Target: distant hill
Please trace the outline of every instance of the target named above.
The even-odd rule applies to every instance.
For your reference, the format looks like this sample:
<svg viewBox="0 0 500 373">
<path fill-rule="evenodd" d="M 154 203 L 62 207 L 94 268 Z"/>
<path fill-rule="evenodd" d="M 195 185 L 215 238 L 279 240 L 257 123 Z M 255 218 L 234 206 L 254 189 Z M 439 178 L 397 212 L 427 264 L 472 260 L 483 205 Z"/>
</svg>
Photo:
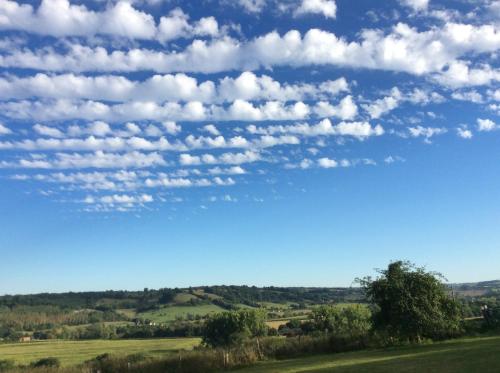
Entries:
<svg viewBox="0 0 500 373">
<path fill-rule="evenodd" d="M 342 307 L 350 303 L 367 303 L 362 289 L 358 287 L 266 287 L 244 286 L 198 286 L 200 287 L 180 288 L 145 289 L 141 291 L 111 291 L 48 293 L 21 295 L 8 295 L 0 296 L 0 341 L 16 341 L 22 336 L 27 335 L 37 339 L 75 339 L 172 337 L 200 335 L 203 323 L 211 314 L 227 310 L 235 310 L 247 308 L 258 308 L 265 311 L 268 325 L 277 330 L 292 320 L 307 320 L 315 306 L 323 304 L 334 304 Z M 485 304 L 492 305 L 500 302 L 500 281 L 487 281 L 477 283 L 449 284 L 449 293 L 461 299 L 466 317 L 477 317 L 481 315 L 480 307 Z"/>
<path fill-rule="evenodd" d="M 500 280 L 493 280 L 489 281 L 485 281 L 472 283 L 460 283 L 449 285 L 455 294 L 466 297 L 491 296 L 495 297 L 500 296 Z"/>
<path fill-rule="evenodd" d="M 237 305 L 258 306 L 260 302 L 319 304 L 336 302 L 340 303 L 347 302 L 362 302 L 364 298 L 361 289 L 355 287 L 351 288 L 281 287 L 228 286 L 204 286 L 200 287 L 181 288 L 145 289 L 141 291 L 112 291 L 49 293 L 22 295 L 8 295 L 0 296 L 0 306 L 12 307 L 14 305 L 37 306 L 55 306 L 79 309 L 85 308 L 98 309 L 125 309 L 129 308 L 146 309 L 159 305 L 172 304 L 178 305 L 187 303 L 194 304 L 201 302 L 210 303 L 229 309 Z"/>
<path fill-rule="evenodd" d="M 194 305 L 198 303 L 213 304 L 225 309 L 229 309 L 243 305 L 254 307 L 264 302 L 281 303 L 294 303 L 298 305 L 333 303 L 349 303 L 365 301 L 362 290 L 357 287 L 272 287 L 239 286 L 232 285 L 228 286 L 206 286 L 183 288 L 144 289 L 143 291 L 129 291 L 115 290 L 87 292 L 46 293 L 23 295 L 8 295 L 0 296 L 0 306 L 12 307 L 16 305 L 35 306 L 55 306 L 76 309 L 96 309 L 100 310 L 117 309 L 128 309 L 147 310 L 162 305 Z M 500 296 L 500 280 L 493 280 L 473 283 L 459 283 L 447 285 L 455 295 L 466 297 L 485 296 Z"/>
</svg>

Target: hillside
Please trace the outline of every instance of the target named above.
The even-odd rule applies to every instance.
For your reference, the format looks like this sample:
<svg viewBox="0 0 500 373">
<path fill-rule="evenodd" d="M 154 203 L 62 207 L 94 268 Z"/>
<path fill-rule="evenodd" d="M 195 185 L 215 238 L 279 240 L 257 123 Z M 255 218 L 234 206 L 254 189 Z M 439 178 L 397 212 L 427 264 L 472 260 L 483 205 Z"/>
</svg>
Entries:
<svg viewBox="0 0 500 373">
<path fill-rule="evenodd" d="M 142 291 L 112 291 L 53 293 L 46 293 L 23 295 L 8 295 L 0 296 L 0 306 L 24 305 L 28 306 L 43 305 L 49 305 L 73 308 L 96 308 L 100 309 L 123 308 L 144 308 L 157 304 L 174 304 L 203 301 L 209 301 L 215 304 L 228 305 L 243 304 L 254 306 L 261 302 L 271 302 L 280 303 L 289 302 L 317 304 L 321 303 L 336 302 L 360 301 L 363 297 L 359 288 L 347 288 L 337 287 L 333 288 L 295 287 L 269 287 L 241 286 L 202 286 L 204 287 L 150 289 L 146 288 Z"/>
</svg>

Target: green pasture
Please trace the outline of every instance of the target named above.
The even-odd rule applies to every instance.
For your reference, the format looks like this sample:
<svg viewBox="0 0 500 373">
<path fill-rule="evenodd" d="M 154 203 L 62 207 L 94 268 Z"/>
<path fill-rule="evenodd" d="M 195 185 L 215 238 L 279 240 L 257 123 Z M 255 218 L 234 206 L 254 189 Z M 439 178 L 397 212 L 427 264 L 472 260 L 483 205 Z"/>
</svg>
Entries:
<svg viewBox="0 0 500 373">
<path fill-rule="evenodd" d="M 94 358 L 99 355 L 106 353 L 123 356 L 138 353 L 142 353 L 147 356 L 152 357 L 159 357 L 175 351 L 192 349 L 200 343 L 200 338 L 168 338 L 164 339 L 119 340 L 104 340 L 70 341 L 57 340 L 49 341 L 39 341 L 27 343 L 16 343 L 0 344 L 0 360 L 12 360 L 19 364 L 27 364 L 45 357 L 55 357 L 59 359 L 62 365 L 67 366 L 79 364 L 87 360 Z"/>
<path fill-rule="evenodd" d="M 189 306 L 169 306 L 163 307 L 157 310 L 150 311 L 137 314 L 137 316 L 144 319 L 148 319 L 155 322 L 160 323 L 166 323 L 174 321 L 181 315 L 185 320 L 188 314 L 195 315 L 204 316 L 211 313 L 225 311 L 224 309 L 216 305 L 212 304 L 201 304 L 203 305 Z"/>
<path fill-rule="evenodd" d="M 462 339 L 425 345 L 333 354 L 275 361 L 260 362 L 248 368 L 238 369 L 238 373 L 324 373 L 328 372 L 337 373 L 375 373 L 398 372 L 413 373 L 428 372 L 451 373 L 500 372 L 500 337 L 487 337 Z"/>
</svg>

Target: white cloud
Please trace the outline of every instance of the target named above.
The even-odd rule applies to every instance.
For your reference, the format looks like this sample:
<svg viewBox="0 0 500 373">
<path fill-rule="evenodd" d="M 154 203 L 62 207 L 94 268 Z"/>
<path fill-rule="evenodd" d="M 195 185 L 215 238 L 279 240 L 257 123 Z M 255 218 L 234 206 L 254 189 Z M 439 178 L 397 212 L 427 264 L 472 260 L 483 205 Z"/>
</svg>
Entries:
<svg viewBox="0 0 500 373">
<path fill-rule="evenodd" d="M 231 166 L 233 167 L 225 168 L 215 167 L 208 170 L 209 173 L 215 175 L 225 174 L 232 175 L 242 175 L 248 173 L 240 166 Z"/>
<path fill-rule="evenodd" d="M 150 124 L 145 128 L 144 132 L 146 136 L 151 137 L 160 137 L 163 135 L 163 131 L 158 127 L 152 124 Z"/>
<path fill-rule="evenodd" d="M 247 131 L 252 134 L 266 134 L 270 135 L 278 133 L 285 134 L 294 134 L 308 137 L 315 136 L 351 136 L 362 139 L 372 136 L 379 136 L 384 134 L 383 126 L 377 125 L 373 127 L 367 122 L 341 122 L 334 126 L 329 119 L 324 119 L 315 125 L 310 125 L 306 123 L 302 123 L 284 126 L 282 125 L 262 127 L 258 127 L 254 125 L 247 126 Z"/>
<path fill-rule="evenodd" d="M 127 51 L 117 51 L 109 52 L 101 47 L 92 48 L 80 45 L 70 45 L 67 54 L 60 54 L 49 48 L 32 51 L 28 49 L 18 50 L 0 57 L 0 66 L 32 68 L 56 71 L 129 71 L 150 70 L 160 72 L 195 72 L 212 73 L 231 70 L 254 70 L 260 67 L 330 65 L 345 67 L 401 71 L 419 75 L 442 72 L 447 66 L 456 63 L 457 59 L 465 55 L 496 52 L 500 46 L 500 36 L 495 25 L 482 25 L 478 26 L 447 22 L 441 28 L 433 27 L 425 31 L 420 31 L 403 23 L 398 23 L 389 34 L 377 29 L 366 29 L 361 32 L 358 40 L 349 41 L 330 32 L 312 29 L 302 35 L 294 29 L 282 35 L 274 31 L 246 42 L 228 38 L 217 39 L 210 42 L 195 40 L 183 50 L 170 52 L 134 48 Z"/>
<path fill-rule="evenodd" d="M 430 143 L 430 140 L 433 136 L 440 135 L 448 132 L 446 128 L 430 127 L 425 127 L 418 125 L 419 126 L 412 127 L 408 127 L 408 130 L 411 136 L 416 138 L 417 137 L 423 137 L 425 142 Z"/>
<path fill-rule="evenodd" d="M 403 100 L 411 103 L 417 105 L 426 105 L 432 103 L 441 103 L 447 100 L 443 96 L 436 92 L 416 88 L 411 91 L 405 93 L 402 98 Z"/>
<path fill-rule="evenodd" d="M 313 161 L 309 159 L 305 158 L 307 159 L 304 159 L 300 162 L 299 167 L 303 169 L 307 169 L 311 167 L 313 165 Z"/>
<path fill-rule="evenodd" d="M 184 74 L 155 75 L 143 81 L 134 81 L 121 76 L 109 75 L 89 76 L 66 74 L 52 76 L 42 73 L 21 78 L 13 76 L 0 78 L 0 97 L 21 99 L 35 96 L 45 98 L 84 99 L 116 101 L 127 101 L 137 99 L 144 101 L 153 101 L 180 100 L 184 101 L 197 100 L 212 102 L 216 101 L 215 87 L 213 82 L 209 81 L 198 84 L 197 80 Z"/>
<path fill-rule="evenodd" d="M 91 135 L 93 135 L 101 137 L 111 133 L 111 129 L 109 125 L 105 122 L 100 121 L 96 121 L 89 124 L 88 131 Z"/>
<path fill-rule="evenodd" d="M 129 120 L 185 121 L 217 120 L 222 121 L 235 121 L 294 120 L 307 118 L 311 112 L 309 106 L 301 102 L 287 104 L 276 101 L 269 101 L 255 105 L 245 100 L 237 100 L 227 107 L 216 105 L 207 106 L 198 101 L 193 101 L 182 104 L 175 102 L 167 102 L 160 104 L 153 102 L 133 101 L 120 104 L 107 104 L 95 101 L 76 101 L 61 99 L 58 100 L 38 101 L 30 101 L 26 100 L 18 101 L 0 102 L 0 109 L 5 116 L 16 119 L 49 120 L 69 120 L 73 119 L 96 120 L 115 122 L 121 122 Z"/>
<path fill-rule="evenodd" d="M 1 123 L 0 124 L 0 136 L 3 135 L 7 135 L 12 133 L 12 131 L 7 127 Z"/>
<path fill-rule="evenodd" d="M 167 164 L 160 154 L 155 152 L 149 153 L 142 153 L 137 151 L 125 153 L 109 153 L 101 151 L 97 151 L 94 153 L 56 153 L 53 158 L 41 157 L 24 158 L 14 162 L 4 161 L 0 161 L 0 167 L 5 168 L 35 168 L 46 169 L 59 168 L 61 169 L 80 168 L 146 168 L 163 165 Z"/>
<path fill-rule="evenodd" d="M 208 124 L 208 125 L 203 126 L 203 130 L 215 136 L 221 135 L 220 134 L 220 133 L 216 126 L 212 124 Z"/>
<path fill-rule="evenodd" d="M 217 101 L 222 102 L 229 102 L 237 99 L 248 100 L 257 100 L 262 99 L 284 101 L 298 101 L 306 99 L 322 98 L 326 98 L 334 96 L 341 92 L 348 91 L 349 87 L 345 78 L 325 81 L 318 85 L 305 83 L 293 84 L 283 84 L 266 75 L 257 76 L 252 72 L 246 71 L 236 78 L 232 78 L 226 77 L 220 80 L 219 86 L 217 87 L 218 97 Z"/>
<path fill-rule="evenodd" d="M 51 127 L 39 124 L 34 124 L 33 128 L 37 133 L 43 136 L 48 136 L 58 138 L 64 137 L 64 133 L 62 131 L 55 127 Z"/>
<path fill-rule="evenodd" d="M 110 195 L 99 197 L 97 200 L 93 197 L 88 196 L 84 201 L 86 203 L 94 203 L 98 202 L 106 204 L 135 204 L 150 203 L 154 201 L 154 199 L 151 195 L 147 194 L 136 195 L 114 194 L 115 195 Z"/>
<path fill-rule="evenodd" d="M 20 30 L 59 37 L 64 36 L 90 36 L 98 34 L 106 34 L 131 38 L 150 39 L 154 37 L 156 33 L 154 18 L 150 15 L 133 8 L 129 2 L 119 1 L 102 12 L 95 12 L 88 9 L 83 5 L 72 5 L 66 0 L 43 0 L 36 10 L 30 5 L 26 4 L 21 5 L 16 2 L 8 0 L 0 0 L 0 28 L 10 30 Z"/>
<path fill-rule="evenodd" d="M 338 166 L 338 162 L 332 159 L 330 159 L 326 157 L 318 159 L 318 165 L 322 168 L 334 168 Z"/>
<path fill-rule="evenodd" d="M 117 151 L 132 150 L 177 150 L 181 151 L 186 149 L 185 146 L 178 144 L 172 144 L 163 138 L 156 141 L 150 141 L 146 139 L 138 137 L 124 138 L 117 137 L 97 138 L 93 136 L 83 138 L 63 138 L 65 139 L 49 138 L 25 139 L 20 141 L 12 142 L 4 142 L 0 143 L 0 148 L 7 149 L 40 150 L 61 150 L 84 151 L 109 150 Z"/>
<path fill-rule="evenodd" d="M 429 2 L 429 0 L 399 0 L 401 4 L 407 6 L 411 8 L 415 11 L 423 11 L 427 10 Z"/>
<path fill-rule="evenodd" d="M 495 69 L 486 64 L 480 66 L 475 68 L 470 68 L 466 62 L 462 61 L 453 61 L 448 65 L 447 69 L 440 73 L 433 76 L 433 79 L 440 84 L 453 88 L 472 86 L 488 85 L 494 82 L 500 81 L 500 69 Z"/>
<path fill-rule="evenodd" d="M 230 177 L 225 179 L 218 177 L 214 177 L 214 179 L 213 180 L 216 185 L 223 186 L 228 186 L 235 185 L 235 181 L 231 178 Z M 228 201 L 230 200 L 225 199 Z"/>
<path fill-rule="evenodd" d="M 168 16 L 164 16 L 160 18 L 160 22 L 158 26 L 158 30 L 157 37 L 160 42 L 166 42 L 174 39 L 183 38 L 190 38 L 196 36 L 217 36 L 219 33 L 219 27 L 217 22 L 214 17 L 206 17 L 193 24 L 189 24 L 189 16 L 183 12 L 181 8 L 176 8 L 170 12 Z"/>
<path fill-rule="evenodd" d="M 479 104 L 479 103 L 483 103 L 483 97 L 478 91 L 474 90 L 469 90 L 471 91 L 457 91 L 452 93 L 451 97 L 456 100 L 467 101 Z"/>
<path fill-rule="evenodd" d="M 46 174 L 37 174 L 32 176 L 26 175 L 21 175 L 23 180 L 29 180 L 29 179 L 38 181 L 62 184 L 70 184 L 72 189 L 93 190 L 112 190 L 117 191 L 130 190 L 134 190 L 140 187 L 140 173 L 133 171 L 119 170 L 121 171 L 109 172 L 96 171 L 90 172 L 77 172 L 65 173 L 61 172 Z"/>
<path fill-rule="evenodd" d="M 460 138 L 467 139 L 471 139 L 473 136 L 472 132 L 468 129 L 466 128 L 458 127 L 457 130 L 457 134 Z"/>
<path fill-rule="evenodd" d="M 202 183 L 185 178 L 171 178 L 166 175 L 162 175 L 157 178 L 153 179 L 154 178 L 149 178 L 145 180 L 145 185 L 150 188 L 160 187 L 165 188 L 183 188 L 195 186 L 207 186 L 211 184 L 208 182 L 200 182 Z"/>
<path fill-rule="evenodd" d="M 179 8 L 174 9 L 166 16 L 161 17 L 157 27 L 153 16 L 137 9 L 128 1 L 121 0 L 109 5 L 102 11 L 94 11 L 89 9 L 84 5 L 70 4 L 69 0 L 42 0 L 39 7 L 35 10 L 30 4 L 21 4 L 8 0 L 0 0 L 0 29 L 9 30 L 20 30 L 33 33 L 58 37 L 71 36 L 83 36 L 90 37 L 98 35 L 106 35 L 123 37 L 133 39 L 156 39 L 163 43 L 174 39 L 207 36 L 215 37 L 219 35 L 219 26 L 214 17 L 205 17 L 193 23 L 189 23 L 189 17 Z"/>
<path fill-rule="evenodd" d="M 101 121 L 96 121 L 89 123 L 85 126 L 74 125 L 70 125 L 67 130 L 67 135 L 69 136 L 78 137 L 86 135 L 101 137 L 112 134 L 112 130 L 108 123 Z M 129 123 L 126 126 L 127 130 L 119 133 L 121 137 L 128 137 L 140 132 L 139 128 L 135 124 Z M 67 137 L 65 136 L 58 136 L 61 137 Z"/>
<path fill-rule="evenodd" d="M 358 112 L 358 109 L 352 98 L 349 94 L 348 96 L 344 97 L 336 107 L 327 102 L 322 101 L 317 103 L 314 108 L 314 112 L 320 117 L 336 117 L 340 118 L 344 120 L 350 120 L 355 118 Z"/>
<path fill-rule="evenodd" d="M 398 106 L 401 99 L 402 95 L 398 88 L 394 87 L 391 91 L 391 95 L 385 97 L 381 99 L 378 99 L 370 104 L 362 106 L 369 114 L 372 119 L 376 119 L 381 117 L 384 114 L 394 109 Z"/>
<path fill-rule="evenodd" d="M 301 5 L 295 10 L 295 15 L 312 14 L 320 14 L 327 18 L 336 18 L 336 12 L 337 8 L 336 4 L 334 0 L 302 0 Z"/>
<path fill-rule="evenodd" d="M 374 166 L 377 164 L 374 160 L 370 158 L 352 159 L 345 159 L 335 160 L 328 157 L 323 157 L 316 160 L 312 160 L 308 158 L 304 158 L 298 163 L 286 163 L 285 166 L 286 169 L 294 169 L 298 168 L 303 169 L 308 169 L 316 166 L 322 168 L 329 168 L 344 167 L 342 168 L 353 167 L 359 165 L 369 165 Z"/>
<path fill-rule="evenodd" d="M 489 90 L 488 89 L 487 94 L 489 98 L 489 99 L 495 101 L 500 102 L 500 89 L 495 89 L 497 90 Z M 500 0 L 499 0 L 499 4 L 500 4 Z"/>
<path fill-rule="evenodd" d="M 180 178 L 171 178 L 166 175 L 160 175 L 157 179 L 150 178 L 146 179 L 145 184 L 148 187 L 175 188 L 199 187 L 220 186 L 230 186 L 236 184 L 235 180 L 230 177 L 227 178 L 215 177 L 211 179 L 205 178 L 194 179 Z"/>
<path fill-rule="evenodd" d="M 133 171 L 122 170 L 110 172 L 111 171 L 73 172 L 61 172 L 30 175 L 24 174 L 17 174 L 10 178 L 16 180 L 33 180 L 33 181 L 71 185 L 70 190 L 77 190 L 110 191 L 120 192 L 136 190 L 138 191 L 144 188 L 182 188 L 216 186 L 228 186 L 235 185 L 236 181 L 230 177 L 223 178 L 218 176 L 211 178 L 188 178 L 179 176 L 180 172 L 169 174 L 162 172 L 155 173 L 141 170 Z M 84 202 L 89 203 L 128 203 L 153 202 L 153 197 L 146 194 L 133 195 L 134 200 L 128 200 L 127 197 L 117 199 L 113 196 L 104 196 L 105 199 L 95 196 L 87 196 Z M 240 166 L 234 166 L 226 169 L 223 169 L 221 173 L 209 173 L 213 175 L 224 174 L 239 175 L 243 174 Z M 189 175 L 187 171 L 182 174 Z"/>
<path fill-rule="evenodd" d="M 166 132 L 172 135 L 175 135 L 181 132 L 182 131 L 182 127 L 174 122 L 172 121 L 166 121 L 162 123 L 162 126 L 165 128 Z"/>
<path fill-rule="evenodd" d="M 361 105 L 369 114 L 372 119 L 377 119 L 389 112 L 397 108 L 401 103 L 408 102 L 417 105 L 426 105 L 430 103 L 441 103 L 446 99 L 437 92 L 431 92 L 417 88 L 412 91 L 404 93 L 400 91 L 397 87 L 393 87 L 390 92 L 390 94 L 380 99 L 375 100 L 369 104 Z"/>
<path fill-rule="evenodd" d="M 300 145 L 300 139 L 295 136 L 288 134 L 274 136 L 267 134 L 249 139 L 239 135 L 226 138 L 220 135 L 214 137 L 189 135 L 183 141 L 179 139 L 170 142 L 161 132 L 160 127 L 149 124 L 143 132 L 147 137 L 157 137 L 157 139 L 142 137 L 129 132 L 129 127 L 134 127 L 134 123 L 126 123 L 125 130 L 116 129 L 112 132 L 108 131 L 109 126 L 103 122 L 94 122 L 85 127 L 73 125 L 68 128 L 68 135 L 77 137 L 68 137 L 61 131 L 53 127 L 49 127 L 38 124 L 34 126 L 35 132 L 52 138 L 30 138 L 14 141 L 0 141 L 0 149 L 16 149 L 34 151 L 66 150 L 77 151 L 95 151 L 99 150 L 126 151 L 136 150 L 145 151 L 182 151 L 211 148 L 233 148 L 256 149 L 266 148 L 281 145 Z M 103 124 L 105 129 L 95 129 L 90 137 L 78 137 L 89 132 L 93 127 Z M 110 136 L 104 136 L 108 132 Z"/>
<path fill-rule="evenodd" d="M 496 124 L 496 123 L 489 119 L 484 119 L 478 118 L 477 121 L 477 125 L 478 131 L 482 131 L 487 132 L 495 130 L 499 128 L 500 128 L 500 126 Z"/>
<path fill-rule="evenodd" d="M 262 11 L 266 4 L 266 0 L 237 0 L 237 4 L 242 7 L 243 7 L 243 9 L 250 13 L 259 13 Z"/>
<path fill-rule="evenodd" d="M 397 162 L 405 162 L 405 159 L 401 157 L 396 155 L 397 156 L 395 156 L 390 155 L 385 158 L 384 157 L 384 162 L 388 164 L 391 164 Z"/>
<path fill-rule="evenodd" d="M 211 154 L 204 154 L 200 156 L 194 156 L 186 153 L 179 156 L 179 162 L 181 165 L 188 166 L 206 164 L 228 164 L 239 165 L 245 163 L 250 163 L 255 162 L 260 160 L 261 158 L 259 153 L 254 151 L 247 151 L 243 153 L 224 153 L 218 156 L 215 156 Z"/>
<path fill-rule="evenodd" d="M 182 154 L 179 156 L 179 160 L 180 164 L 185 166 L 200 165 L 201 163 L 201 158 L 198 156 L 193 156 L 189 154 Z"/>
</svg>

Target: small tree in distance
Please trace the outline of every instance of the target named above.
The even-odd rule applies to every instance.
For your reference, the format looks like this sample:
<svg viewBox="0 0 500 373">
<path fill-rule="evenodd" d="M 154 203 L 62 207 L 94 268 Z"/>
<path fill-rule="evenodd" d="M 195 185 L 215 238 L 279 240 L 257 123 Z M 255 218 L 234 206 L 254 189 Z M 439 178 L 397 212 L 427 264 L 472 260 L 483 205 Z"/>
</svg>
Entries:
<svg viewBox="0 0 500 373">
<path fill-rule="evenodd" d="M 408 262 L 397 261 L 390 264 L 386 270 L 379 270 L 380 276 L 375 279 L 368 277 L 358 280 L 364 289 L 368 299 L 376 306 L 373 313 L 375 328 L 386 332 L 392 337 L 409 340 L 415 342 L 420 342 L 422 338 L 440 339 L 457 335 L 461 329 L 461 312 L 459 303 L 449 296 L 442 282 L 443 276 L 437 273 L 427 271 Z"/>
</svg>

